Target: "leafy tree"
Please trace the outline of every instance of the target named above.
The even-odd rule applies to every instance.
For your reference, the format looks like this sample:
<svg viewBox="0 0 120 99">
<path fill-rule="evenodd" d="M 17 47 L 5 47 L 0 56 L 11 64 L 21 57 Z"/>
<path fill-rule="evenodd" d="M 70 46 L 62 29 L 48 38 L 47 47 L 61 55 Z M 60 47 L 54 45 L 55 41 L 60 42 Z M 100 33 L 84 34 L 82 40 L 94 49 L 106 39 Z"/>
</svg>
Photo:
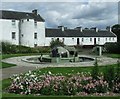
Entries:
<svg viewBox="0 0 120 99">
<path fill-rule="evenodd" d="M 116 24 L 112 26 L 112 32 L 116 34 L 117 35 L 117 39 L 119 43 L 120 41 L 120 24 Z"/>
<path fill-rule="evenodd" d="M 64 42 L 61 41 L 56 39 L 57 40 L 52 40 L 50 43 L 50 47 L 52 48 L 56 46 L 64 46 Z"/>
</svg>

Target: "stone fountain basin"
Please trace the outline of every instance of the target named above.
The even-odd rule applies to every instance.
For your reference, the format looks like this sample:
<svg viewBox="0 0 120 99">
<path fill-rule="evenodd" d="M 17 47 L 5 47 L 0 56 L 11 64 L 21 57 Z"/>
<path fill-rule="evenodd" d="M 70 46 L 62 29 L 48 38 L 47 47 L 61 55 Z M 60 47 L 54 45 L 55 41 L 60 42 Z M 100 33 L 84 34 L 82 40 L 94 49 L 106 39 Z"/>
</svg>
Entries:
<svg viewBox="0 0 120 99">
<path fill-rule="evenodd" d="M 41 56 L 33 56 L 35 57 L 32 56 L 29 58 L 22 59 L 22 61 L 35 64 L 39 64 L 52 63 L 69 63 L 73 62 L 75 63 L 78 62 L 76 63 L 81 62 L 85 62 L 94 61 L 95 58 L 88 56 L 86 56 L 82 55 L 84 56 L 78 55 L 78 57 L 73 57 L 65 58 L 55 57 L 51 57 L 48 55 L 43 55 L 42 58 L 42 62 L 40 62 L 38 58 Z M 74 62 L 74 60 L 75 60 L 75 61 Z"/>
</svg>

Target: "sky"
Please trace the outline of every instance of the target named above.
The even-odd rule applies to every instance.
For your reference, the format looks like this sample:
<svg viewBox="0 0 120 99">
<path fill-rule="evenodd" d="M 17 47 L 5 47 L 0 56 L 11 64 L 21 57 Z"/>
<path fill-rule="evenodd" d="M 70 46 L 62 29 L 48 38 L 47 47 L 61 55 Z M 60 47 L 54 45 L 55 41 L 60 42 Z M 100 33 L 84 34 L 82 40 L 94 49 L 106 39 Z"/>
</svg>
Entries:
<svg viewBox="0 0 120 99">
<path fill-rule="evenodd" d="M 2 5 L 2 9 L 6 10 L 10 10 L 26 12 L 32 12 L 33 9 L 37 9 L 39 14 L 44 18 L 46 23 L 46 27 L 50 27 L 55 28 L 58 26 L 62 25 L 69 28 L 74 28 L 80 26 L 84 28 L 86 28 L 97 27 L 101 29 L 105 29 L 107 25 L 108 26 L 111 26 L 118 23 L 118 3 L 116 2 L 89 2 L 89 0 L 84 1 L 86 2 L 3 2 Z"/>
</svg>

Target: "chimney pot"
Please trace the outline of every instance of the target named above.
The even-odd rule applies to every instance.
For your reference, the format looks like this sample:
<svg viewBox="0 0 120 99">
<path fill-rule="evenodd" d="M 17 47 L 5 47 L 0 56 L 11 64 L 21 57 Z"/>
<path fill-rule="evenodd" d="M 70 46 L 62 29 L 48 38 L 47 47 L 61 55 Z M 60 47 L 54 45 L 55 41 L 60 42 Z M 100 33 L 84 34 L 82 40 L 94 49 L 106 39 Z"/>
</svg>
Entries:
<svg viewBox="0 0 120 99">
<path fill-rule="evenodd" d="M 75 30 L 80 30 L 78 31 L 82 32 L 82 27 L 76 27 Z"/>
<path fill-rule="evenodd" d="M 107 26 L 106 29 L 107 30 L 111 32 L 111 27 L 109 26 Z"/>
<path fill-rule="evenodd" d="M 32 13 L 36 15 L 37 15 L 37 9 L 33 9 L 35 10 L 32 10 Z"/>
<path fill-rule="evenodd" d="M 63 31 L 65 30 L 65 27 L 63 26 L 59 26 L 57 27 Z"/>
</svg>

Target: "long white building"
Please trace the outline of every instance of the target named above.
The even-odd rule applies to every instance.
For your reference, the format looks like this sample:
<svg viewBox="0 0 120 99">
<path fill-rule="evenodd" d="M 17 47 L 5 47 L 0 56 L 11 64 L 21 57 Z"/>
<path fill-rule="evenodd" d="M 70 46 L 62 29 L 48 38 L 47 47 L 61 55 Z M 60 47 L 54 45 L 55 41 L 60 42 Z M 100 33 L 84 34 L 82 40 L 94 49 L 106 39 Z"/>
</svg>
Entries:
<svg viewBox="0 0 120 99">
<path fill-rule="evenodd" d="M 111 31 L 111 28 L 107 28 L 106 30 L 98 30 L 98 28 L 84 29 L 81 28 L 83 27 L 77 27 L 74 29 L 67 29 L 66 27 L 62 26 L 57 26 L 59 27 L 55 29 L 51 28 L 45 28 L 45 21 L 37 12 L 37 10 L 33 10 L 30 14 L 30 12 L 23 12 L 11 11 L 1 10 L 2 13 L 0 13 L 2 17 L 0 19 L 0 24 L 1 22 L 0 28 L 0 32 L 2 37 L 1 41 L 9 42 L 13 44 L 19 45 L 30 46 L 28 47 L 45 46 L 49 46 L 50 42 L 55 39 L 63 41 L 66 45 L 94 45 L 98 44 L 99 45 L 103 45 L 107 42 L 117 42 L 117 38 L 115 34 Z"/>
</svg>

